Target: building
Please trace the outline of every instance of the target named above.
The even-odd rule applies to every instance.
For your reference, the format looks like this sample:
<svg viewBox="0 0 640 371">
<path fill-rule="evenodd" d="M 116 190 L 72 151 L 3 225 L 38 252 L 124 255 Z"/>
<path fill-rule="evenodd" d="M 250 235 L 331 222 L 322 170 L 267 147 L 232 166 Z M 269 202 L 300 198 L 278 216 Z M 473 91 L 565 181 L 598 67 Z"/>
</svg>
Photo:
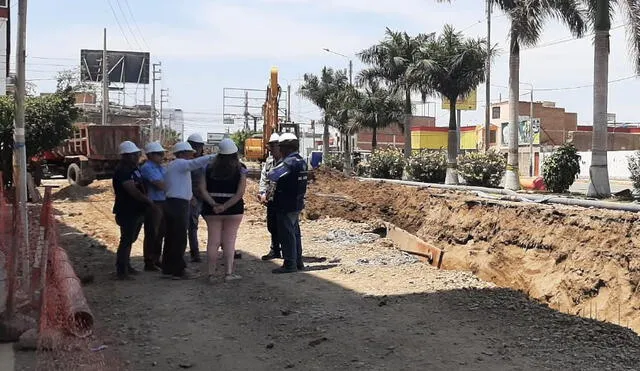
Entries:
<svg viewBox="0 0 640 371">
<path fill-rule="evenodd" d="M 519 172 L 523 175 L 540 175 L 540 147 L 546 148 L 558 146 L 568 141 L 569 133 L 577 130 L 577 113 L 566 112 L 564 108 L 556 107 L 555 102 L 525 102 L 521 101 L 518 108 L 519 118 Z M 508 150 L 509 138 L 508 128 L 509 122 L 509 102 L 505 101 L 491 105 L 491 124 L 497 127 L 497 143 L 494 147 L 506 155 Z M 533 161 L 532 163 L 530 152 L 533 148 Z M 533 120 L 530 119 L 533 112 Z"/>
<path fill-rule="evenodd" d="M 412 149 L 417 150 L 426 149 L 435 150 L 448 148 L 448 127 L 422 126 L 412 127 Z M 484 125 L 479 125 L 475 126 L 464 126 L 460 128 L 460 150 L 469 151 L 476 151 L 484 148 Z M 497 127 L 492 125 L 490 129 L 490 144 L 495 147 L 495 140 L 497 131 Z"/>
<path fill-rule="evenodd" d="M 378 129 L 376 133 L 377 146 L 380 148 L 384 148 L 393 147 L 401 150 L 404 149 L 404 132 L 400 124 L 393 124 L 385 128 Z M 363 128 L 354 136 L 355 138 L 354 149 L 361 151 L 371 151 L 371 148 L 373 136 L 373 131 L 367 128 Z M 412 129 L 418 127 L 435 127 L 435 118 L 428 116 L 411 116 L 410 122 Z"/>
<path fill-rule="evenodd" d="M 608 125 L 607 151 L 631 151 L 640 150 L 640 124 L 634 123 L 612 123 Z M 579 125 L 576 131 L 572 131 L 568 133 L 567 142 L 571 143 L 581 152 L 591 151 L 592 145 L 592 126 L 585 126 Z"/>
</svg>

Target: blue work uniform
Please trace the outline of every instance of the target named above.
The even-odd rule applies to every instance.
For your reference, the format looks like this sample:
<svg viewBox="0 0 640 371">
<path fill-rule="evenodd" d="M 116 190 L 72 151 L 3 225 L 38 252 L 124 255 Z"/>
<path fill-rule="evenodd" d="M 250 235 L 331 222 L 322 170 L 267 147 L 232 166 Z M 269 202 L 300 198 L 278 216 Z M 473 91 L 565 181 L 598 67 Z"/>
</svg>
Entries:
<svg viewBox="0 0 640 371">
<path fill-rule="evenodd" d="M 268 173 L 268 179 L 276 183 L 273 204 L 276 214 L 276 218 L 278 237 L 281 245 L 284 262 L 284 267 L 289 269 L 296 268 L 300 269 L 304 267 L 302 259 L 302 248 L 299 221 L 300 212 L 304 209 L 304 198 L 306 193 L 308 170 L 306 162 L 296 151 L 286 157 Z"/>
</svg>

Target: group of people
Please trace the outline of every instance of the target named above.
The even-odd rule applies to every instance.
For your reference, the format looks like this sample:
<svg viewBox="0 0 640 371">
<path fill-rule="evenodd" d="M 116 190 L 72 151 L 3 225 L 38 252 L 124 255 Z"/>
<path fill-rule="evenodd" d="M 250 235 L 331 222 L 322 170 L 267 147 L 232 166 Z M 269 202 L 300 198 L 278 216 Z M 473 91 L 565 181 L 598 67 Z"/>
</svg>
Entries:
<svg viewBox="0 0 640 371">
<path fill-rule="evenodd" d="M 134 142 L 126 141 L 120 144 L 121 159 L 113 176 L 115 199 L 113 210 L 121 234 L 116 259 L 116 273 L 119 280 L 129 280 L 139 273 L 130 263 L 131 248 L 144 224 L 144 271 L 162 271 L 163 277 L 179 280 L 198 277 L 195 273 L 188 269 L 184 257 L 189 242 L 191 262 L 201 262 L 198 244 L 198 222 L 201 215 L 206 222 L 208 234 L 207 247 L 208 279 L 216 282 L 219 252 L 222 248 L 225 282 L 241 279 L 234 271 L 234 261 L 239 255 L 235 247 L 237 235 L 244 213 L 244 199 L 248 170 L 241 161 L 236 144 L 230 139 L 223 139 L 219 144 L 217 154 L 203 155 L 204 141 L 200 135 L 194 133 L 187 141 L 176 143 L 172 151 L 175 158 L 165 164 L 166 151 L 159 142 L 151 142 L 145 147 L 146 161 L 140 166 L 142 151 Z M 271 135 L 268 145 L 270 155 L 262 169 L 258 198 L 267 208 L 267 226 L 272 238 L 270 252 L 261 258 L 267 260 L 283 258 L 283 265 L 272 273 L 291 273 L 304 269 L 299 221 L 299 215 L 303 209 L 307 183 L 307 163 L 298 153 L 299 141 L 293 133 Z"/>
</svg>

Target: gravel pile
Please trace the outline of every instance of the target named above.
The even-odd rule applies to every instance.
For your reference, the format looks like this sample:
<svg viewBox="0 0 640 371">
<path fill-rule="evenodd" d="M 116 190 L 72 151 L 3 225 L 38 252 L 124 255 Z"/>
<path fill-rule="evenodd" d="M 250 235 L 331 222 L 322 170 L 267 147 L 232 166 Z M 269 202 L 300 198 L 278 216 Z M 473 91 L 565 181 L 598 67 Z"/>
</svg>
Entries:
<svg viewBox="0 0 640 371">
<path fill-rule="evenodd" d="M 384 256 L 380 256 L 373 258 L 361 258 L 357 260 L 357 265 L 364 265 L 387 266 L 397 266 L 409 264 L 413 264 L 419 262 L 419 261 L 416 257 L 404 252 L 394 251 L 389 251 L 389 254 Z"/>
<path fill-rule="evenodd" d="M 376 241 L 381 238 L 379 235 L 372 233 L 363 233 L 350 230 L 340 229 L 336 229 L 331 231 L 324 236 L 318 239 L 320 241 L 325 241 L 330 242 L 334 244 L 341 245 L 355 245 L 360 244 L 371 243 Z"/>
</svg>

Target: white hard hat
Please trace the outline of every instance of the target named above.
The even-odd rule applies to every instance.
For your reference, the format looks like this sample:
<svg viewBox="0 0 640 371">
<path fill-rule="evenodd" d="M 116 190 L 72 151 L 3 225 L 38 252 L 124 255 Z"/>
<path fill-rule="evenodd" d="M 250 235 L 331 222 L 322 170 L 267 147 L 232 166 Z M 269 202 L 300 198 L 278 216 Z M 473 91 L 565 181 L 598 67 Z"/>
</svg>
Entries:
<svg viewBox="0 0 640 371">
<path fill-rule="evenodd" d="M 223 155 L 227 155 L 236 153 L 238 152 L 238 148 L 233 140 L 229 139 L 230 138 L 226 138 L 222 140 L 221 140 L 219 144 L 219 149 L 218 153 Z"/>
<path fill-rule="evenodd" d="M 148 153 L 155 153 L 164 152 L 166 151 L 159 142 L 150 142 L 145 148 L 145 152 Z"/>
<path fill-rule="evenodd" d="M 119 146 L 119 154 L 129 154 L 134 153 L 141 152 L 140 148 L 138 148 L 136 144 L 130 141 L 123 141 Z"/>
<path fill-rule="evenodd" d="M 205 142 L 201 135 L 197 133 L 193 133 L 195 134 L 191 134 L 187 139 L 187 141 L 202 144 L 206 143 Z"/>
<path fill-rule="evenodd" d="M 173 153 L 184 152 L 195 152 L 192 147 L 188 142 L 177 142 L 179 143 L 175 144 L 173 151 Z"/>
<path fill-rule="evenodd" d="M 285 132 L 279 136 L 279 143 L 294 141 L 296 141 L 299 139 L 293 133 Z"/>
<path fill-rule="evenodd" d="M 279 139 L 280 136 L 276 133 L 272 133 L 269 139 L 268 143 L 278 143 Z"/>
</svg>

